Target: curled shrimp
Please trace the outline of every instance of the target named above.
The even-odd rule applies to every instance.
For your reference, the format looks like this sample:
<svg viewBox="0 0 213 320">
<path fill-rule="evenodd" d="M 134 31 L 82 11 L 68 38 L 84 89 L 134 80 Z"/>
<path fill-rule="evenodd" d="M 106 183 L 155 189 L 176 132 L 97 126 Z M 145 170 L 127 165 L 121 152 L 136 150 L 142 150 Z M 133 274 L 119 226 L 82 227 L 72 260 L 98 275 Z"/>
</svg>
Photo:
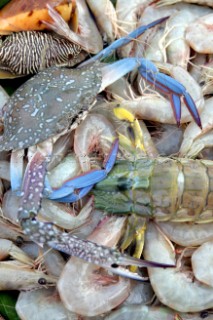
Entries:
<svg viewBox="0 0 213 320">
<path fill-rule="evenodd" d="M 0 260 L 3 260 L 10 256 L 14 259 L 15 259 L 27 265 L 32 266 L 34 265 L 33 261 L 25 252 L 15 245 L 12 241 L 5 239 L 0 239 Z"/>
<path fill-rule="evenodd" d="M 60 296 L 66 308 L 81 315 L 92 316 L 98 315 L 111 310 L 122 303 L 128 296 L 130 292 L 130 283 L 129 279 L 113 276 L 105 272 L 99 267 L 89 263 L 82 262 L 79 258 L 73 257 L 68 261 L 58 281 L 58 288 Z M 122 229 L 126 218 L 118 218 L 112 217 L 104 220 L 93 232 L 88 239 L 103 245 L 112 246 L 116 244 L 121 235 Z"/>
<path fill-rule="evenodd" d="M 167 33 L 166 41 L 168 45 L 167 44 L 167 48 L 168 62 L 175 65 L 178 65 L 186 69 L 189 60 L 190 54 L 190 48 L 184 37 L 186 28 L 191 21 L 192 21 L 194 17 L 190 11 L 183 10 L 176 13 L 171 16 L 167 22 L 166 27 L 165 33 Z"/>
<path fill-rule="evenodd" d="M 56 285 L 57 278 L 49 275 L 47 275 L 43 272 L 31 269 L 30 267 L 24 264 L 17 261 L 5 261 L 0 263 L 0 290 L 29 290 L 38 289 L 43 287 L 54 286 Z"/>
<path fill-rule="evenodd" d="M 107 320 L 130 320 L 128 319 L 135 320 L 199 320 L 201 319 L 200 314 L 196 313 L 191 314 L 181 313 L 175 311 L 171 309 L 167 308 L 163 306 L 149 306 L 141 304 L 140 305 L 124 306 L 114 311 L 108 316 L 104 319 Z M 210 320 L 210 318 L 206 318 L 208 319 Z"/>
<path fill-rule="evenodd" d="M 197 249 L 193 252 L 191 260 L 192 260 L 192 267 L 195 277 L 200 281 L 213 288 L 213 262 L 212 264 L 213 258 L 213 240 L 204 243 Z"/>
<path fill-rule="evenodd" d="M 148 268 L 149 277 L 153 288 L 159 300 L 164 304 L 175 310 L 182 312 L 192 312 L 201 311 L 213 307 L 213 288 L 189 277 L 189 273 L 185 272 L 178 267 L 171 269 L 161 269 Z M 167 263 L 174 264 L 176 259 L 174 249 L 172 245 L 156 227 L 153 223 L 149 223 L 146 235 L 144 255 L 146 259 Z"/>
<path fill-rule="evenodd" d="M 132 1 L 124 0 L 117 0 L 116 3 L 116 10 L 118 22 L 118 30 L 121 36 L 124 36 L 134 30 L 137 26 L 138 20 L 138 16 L 140 16 L 145 8 L 153 1 L 151 0 L 136 0 Z M 130 43 L 119 50 L 119 54 L 123 57 L 127 57 L 131 56 L 133 47 L 134 45 L 132 41 L 131 43 Z"/>
<path fill-rule="evenodd" d="M 102 35 L 104 40 L 108 42 L 112 42 L 114 41 L 117 34 L 117 18 L 115 9 L 113 5 L 110 0 L 102 0 L 97 2 L 96 0 L 87 0 L 87 3 L 93 14 L 95 18 L 97 24 Z"/>
<path fill-rule="evenodd" d="M 68 230 L 72 230 L 79 227 L 84 224 L 89 222 L 90 219 L 91 221 L 91 217 L 93 209 L 93 198 L 90 198 L 85 205 L 76 216 L 74 209 L 66 206 L 66 205 L 45 199 L 43 199 L 42 204 L 39 215 L 44 219 L 47 221 L 52 221 L 58 226 L 62 228 L 64 228 Z"/>
<path fill-rule="evenodd" d="M 161 6 L 165 6 L 169 5 L 176 4 L 183 1 L 183 2 L 190 3 L 199 4 L 197 5 L 206 6 L 213 7 L 213 5 L 212 0 L 158 0 L 158 2 L 157 2 L 159 7 Z"/>
<path fill-rule="evenodd" d="M 89 171 L 91 168 L 91 162 L 89 156 L 90 152 L 94 150 L 96 146 L 98 150 L 103 152 L 103 154 L 108 154 L 111 146 L 112 141 L 115 139 L 116 135 L 115 130 L 111 124 L 104 116 L 97 114 L 89 114 L 85 120 L 78 127 L 75 132 L 74 141 L 74 149 L 77 156 L 79 160 L 82 171 Z"/>
<path fill-rule="evenodd" d="M 213 13 L 201 17 L 189 25 L 186 30 L 186 40 L 193 49 L 197 52 L 202 53 L 211 54 L 213 53 L 213 49 L 212 45 L 213 37 L 212 31 L 213 23 Z"/>
<path fill-rule="evenodd" d="M 199 147 L 198 149 L 199 142 L 199 138 L 200 138 L 207 133 L 210 132 L 210 141 L 211 139 L 211 132 L 213 128 L 213 98 L 208 98 L 205 102 L 204 110 L 201 112 L 202 130 L 199 128 L 197 128 L 194 122 L 190 123 L 186 129 L 184 133 L 183 141 L 181 145 L 179 153 L 180 157 L 187 156 L 194 156 L 201 151 L 202 147 L 202 144 L 200 149 Z"/>
<path fill-rule="evenodd" d="M 50 319 L 55 320 L 64 319 L 75 320 L 79 319 L 77 315 L 67 310 L 63 305 L 57 292 L 53 287 L 48 289 L 44 289 L 28 292 L 20 292 L 16 305 L 16 310 L 21 320 L 22 319 L 36 319 L 43 320 Z"/>
<path fill-rule="evenodd" d="M 72 153 L 70 153 L 64 157 L 59 164 L 46 173 L 48 174 L 47 175 L 49 183 L 52 188 L 60 188 L 64 181 L 68 180 L 80 174 L 80 166 L 77 157 Z"/>
<path fill-rule="evenodd" d="M 196 139 L 191 146 L 189 151 L 188 151 L 187 155 L 189 158 L 193 158 L 195 157 L 206 148 L 212 148 L 213 146 L 213 129 L 206 133 L 205 133 L 197 138 Z"/>
<path fill-rule="evenodd" d="M 200 245 L 207 241 L 212 240 L 213 240 L 213 223 L 203 224 L 182 223 L 170 222 L 159 222 L 158 225 L 159 227 L 168 238 L 177 244 L 187 247 L 190 246 L 195 246 Z"/>
<path fill-rule="evenodd" d="M 10 223 L 5 219 L 1 217 L 0 218 L 0 237 L 3 239 L 7 239 L 19 244 L 23 242 L 28 240 L 27 235 L 26 237 L 20 229 L 20 228 Z"/>
<path fill-rule="evenodd" d="M 55 202 L 56 201 L 45 199 L 45 197 L 42 201 L 41 207 L 39 211 L 39 217 L 43 220 L 52 221 L 58 226 L 65 229 L 70 230 L 74 229 L 88 222 L 91 218 L 93 207 L 93 200 L 94 199 L 90 198 L 85 205 L 77 215 L 73 208 L 69 207 L 64 204 Z M 13 223 L 17 223 L 18 208 L 20 197 L 18 196 L 10 190 L 4 195 L 3 202 L 3 215 Z"/>
</svg>

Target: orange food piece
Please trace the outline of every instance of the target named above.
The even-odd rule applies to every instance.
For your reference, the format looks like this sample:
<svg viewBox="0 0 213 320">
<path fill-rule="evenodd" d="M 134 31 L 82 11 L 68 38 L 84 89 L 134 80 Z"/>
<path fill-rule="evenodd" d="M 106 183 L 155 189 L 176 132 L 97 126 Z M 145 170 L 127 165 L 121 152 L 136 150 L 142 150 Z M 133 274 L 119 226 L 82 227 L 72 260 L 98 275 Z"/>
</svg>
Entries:
<svg viewBox="0 0 213 320">
<path fill-rule="evenodd" d="M 42 19 L 50 23 L 53 22 L 49 15 L 45 4 L 50 4 L 63 18 L 67 22 L 70 20 L 73 13 L 73 9 L 75 8 L 75 1 L 67 0 L 32 0 L 28 1 L 24 0 L 11 0 L 0 12 L 0 34 L 7 34 L 13 32 L 32 30 L 42 30 L 47 29 L 46 25 L 42 23 Z"/>
</svg>

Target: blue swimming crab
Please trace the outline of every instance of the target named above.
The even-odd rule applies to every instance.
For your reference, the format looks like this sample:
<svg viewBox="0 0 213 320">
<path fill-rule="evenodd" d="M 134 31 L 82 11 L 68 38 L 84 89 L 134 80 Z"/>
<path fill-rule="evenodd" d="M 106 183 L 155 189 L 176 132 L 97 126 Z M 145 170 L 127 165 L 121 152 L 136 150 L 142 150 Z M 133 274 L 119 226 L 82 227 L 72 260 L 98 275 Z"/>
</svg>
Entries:
<svg viewBox="0 0 213 320">
<path fill-rule="evenodd" d="M 76 69 L 52 67 L 39 73 L 24 84 L 17 90 L 4 107 L 4 132 L 1 138 L 0 150 L 10 150 L 27 148 L 55 135 L 61 132 L 74 129 L 86 116 L 93 104 L 98 93 L 125 74 L 137 67 L 142 77 L 152 84 L 159 90 L 170 96 L 175 116 L 178 124 L 180 123 L 181 111 L 181 96 L 185 101 L 186 105 L 197 124 L 201 127 L 200 118 L 193 100 L 182 84 L 167 75 L 160 73 L 157 68 L 152 62 L 145 59 L 127 58 L 108 65 L 103 65 L 99 62 L 116 49 L 128 43 L 141 34 L 147 29 L 165 20 L 166 18 L 156 21 L 146 26 L 140 27 L 124 38 L 119 39 L 95 56 L 82 64 Z M 36 215 L 39 210 L 44 191 L 44 183 L 49 153 L 45 155 L 40 152 L 36 152 L 28 164 L 26 168 L 21 190 L 21 196 L 19 212 L 19 221 L 25 233 L 29 235 L 32 240 L 40 244 L 48 244 L 49 246 L 109 269 L 116 273 L 136 279 L 142 279 L 139 275 L 117 267 L 128 265 L 162 267 L 169 267 L 166 265 L 137 259 L 110 248 L 99 246 L 94 243 L 80 239 L 72 235 L 62 232 L 51 223 L 45 223 L 36 220 Z M 98 182 L 104 179 L 115 163 L 118 147 L 118 142 L 116 139 L 112 145 L 110 154 L 106 159 L 102 169 L 97 169 L 69 181 L 62 189 L 51 191 L 46 195 L 52 199 L 63 200 L 68 197 L 69 202 L 76 201 L 87 193 Z"/>
</svg>

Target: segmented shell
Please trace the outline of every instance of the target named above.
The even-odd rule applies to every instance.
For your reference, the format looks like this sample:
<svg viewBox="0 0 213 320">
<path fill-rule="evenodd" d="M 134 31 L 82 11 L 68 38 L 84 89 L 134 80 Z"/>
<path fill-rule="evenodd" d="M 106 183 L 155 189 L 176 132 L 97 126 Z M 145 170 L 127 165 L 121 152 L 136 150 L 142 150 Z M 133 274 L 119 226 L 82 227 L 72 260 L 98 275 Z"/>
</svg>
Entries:
<svg viewBox="0 0 213 320">
<path fill-rule="evenodd" d="M 33 31 L 28 31 L 24 32 L 20 32 L 11 34 L 5 39 L 0 47 L 0 69 L 8 71 L 16 75 L 24 75 L 36 73 L 48 67 L 56 65 L 58 66 L 63 65 L 73 66 L 76 62 L 75 57 L 80 53 L 81 47 L 63 38 L 59 38 L 58 36 L 53 34 Z"/>
<path fill-rule="evenodd" d="M 78 69 L 74 69 L 53 67 L 40 72 L 22 85 L 11 97 L 4 107 L 4 133 L 2 139 L 3 140 L 0 146 L 0 150 L 9 150 L 29 147 L 43 141 L 67 128 L 74 129 L 78 124 L 86 115 L 96 97 L 100 89 L 102 76 L 100 66 L 96 63 L 89 66 Z"/>
</svg>

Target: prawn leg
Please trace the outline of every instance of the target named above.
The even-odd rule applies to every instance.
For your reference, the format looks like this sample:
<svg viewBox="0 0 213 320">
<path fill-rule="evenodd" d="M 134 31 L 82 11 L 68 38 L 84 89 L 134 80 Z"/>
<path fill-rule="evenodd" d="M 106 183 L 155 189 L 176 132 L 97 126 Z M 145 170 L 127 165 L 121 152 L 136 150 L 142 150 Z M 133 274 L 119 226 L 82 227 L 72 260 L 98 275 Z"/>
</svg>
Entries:
<svg viewBox="0 0 213 320">
<path fill-rule="evenodd" d="M 126 109 L 121 107 L 116 107 L 118 108 L 114 108 L 113 111 L 116 117 L 120 120 L 124 120 L 130 122 L 133 130 L 134 136 L 134 144 L 136 149 L 141 149 L 139 150 L 145 151 L 145 149 L 143 141 L 143 134 L 138 121 L 131 112 Z M 120 133 L 119 135 L 120 139 L 122 139 L 122 135 Z M 128 144 L 131 144 L 131 141 L 127 141 Z M 125 137 L 124 137 L 124 139 L 129 139 Z"/>
<path fill-rule="evenodd" d="M 134 216 L 136 215 L 132 215 L 128 218 L 128 222 L 123 241 L 122 240 L 121 249 L 122 251 L 127 249 L 131 243 L 135 242 L 135 247 L 133 255 L 133 257 L 138 258 L 142 255 L 143 250 L 144 246 L 144 242 L 146 227 L 146 219 L 139 217 Z M 132 272 L 136 272 L 137 268 L 136 266 L 131 266 L 130 269 Z"/>
</svg>

